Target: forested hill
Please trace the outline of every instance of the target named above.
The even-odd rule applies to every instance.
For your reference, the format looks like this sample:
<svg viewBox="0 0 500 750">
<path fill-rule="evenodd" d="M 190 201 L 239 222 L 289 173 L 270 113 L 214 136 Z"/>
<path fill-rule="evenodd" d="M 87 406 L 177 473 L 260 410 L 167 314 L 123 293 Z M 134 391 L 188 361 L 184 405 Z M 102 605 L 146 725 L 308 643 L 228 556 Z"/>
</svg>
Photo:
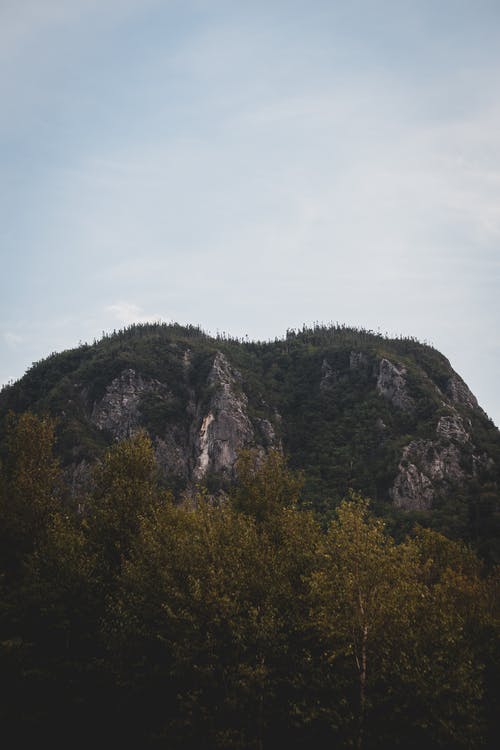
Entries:
<svg viewBox="0 0 500 750">
<path fill-rule="evenodd" d="M 373 332 L 340 326 L 316 326 L 288 332 L 284 338 L 269 342 L 241 341 L 222 335 L 213 338 L 196 327 L 158 324 L 136 325 L 34 364 L 21 380 L 3 389 L 0 395 L 0 413 L 31 411 L 58 417 L 58 452 L 73 488 L 85 486 L 91 467 L 109 445 L 143 428 L 150 434 L 164 483 L 176 492 L 204 483 L 212 493 L 229 486 L 234 477 L 234 464 L 241 449 L 252 448 L 263 454 L 273 448 L 284 451 L 292 468 L 303 470 L 305 479 L 302 500 L 328 517 L 351 487 L 372 499 L 372 509 L 388 518 L 395 528 L 409 528 L 416 519 L 454 536 L 473 542 L 484 556 L 498 560 L 500 457 L 500 434 L 460 377 L 440 352 L 411 338 L 389 339 Z"/>
<path fill-rule="evenodd" d="M 368 332 L 318 326 L 270 343 L 239 342 L 176 326 L 140 326 L 46 359 L 1 394 L 0 494 L 0 724 L 7 747 L 107 747 L 185 750 L 341 749 L 490 750 L 497 747 L 500 658 L 497 551 L 499 435 L 459 376 L 439 352 L 409 339 L 388 340 Z"/>
</svg>

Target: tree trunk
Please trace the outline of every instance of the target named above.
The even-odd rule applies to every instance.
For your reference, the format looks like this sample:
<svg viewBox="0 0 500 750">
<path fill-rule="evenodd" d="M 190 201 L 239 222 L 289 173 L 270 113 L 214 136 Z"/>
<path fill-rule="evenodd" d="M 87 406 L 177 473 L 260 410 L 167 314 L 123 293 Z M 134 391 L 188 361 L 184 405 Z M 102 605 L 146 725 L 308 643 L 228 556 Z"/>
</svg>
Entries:
<svg viewBox="0 0 500 750">
<path fill-rule="evenodd" d="M 263 674 L 265 661 L 265 657 L 262 656 L 260 662 L 261 673 L 261 677 L 260 692 L 258 700 L 258 714 L 257 719 L 258 725 L 257 746 L 257 750 L 263 750 L 263 740 L 264 718 L 264 676 Z"/>
<path fill-rule="evenodd" d="M 368 627 L 365 623 L 363 630 L 361 645 L 361 657 L 359 667 L 359 693 L 360 707 L 359 720 L 358 739 L 357 744 L 358 750 L 362 750 L 363 742 L 366 702 L 366 688 L 367 666 L 367 649 Z"/>
</svg>

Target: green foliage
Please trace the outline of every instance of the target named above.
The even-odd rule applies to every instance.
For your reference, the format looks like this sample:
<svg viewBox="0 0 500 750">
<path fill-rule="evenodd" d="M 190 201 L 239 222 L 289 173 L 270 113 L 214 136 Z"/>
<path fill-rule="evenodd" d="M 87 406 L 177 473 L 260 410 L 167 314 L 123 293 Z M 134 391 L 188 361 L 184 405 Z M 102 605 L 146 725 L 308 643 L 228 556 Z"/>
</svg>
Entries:
<svg viewBox="0 0 500 750">
<path fill-rule="evenodd" d="M 281 512 L 286 506 L 297 507 L 304 478 L 288 471 L 283 453 L 275 450 L 270 451 L 264 461 L 258 452 L 246 450 L 241 453 L 236 465 L 237 479 L 236 483 L 231 490 L 231 500 L 235 509 L 253 517 L 258 522 L 268 521 Z"/>
<path fill-rule="evenodd" d="M 116 444 L 106 452 L 101 463 L 97 465 L 94 471 L 94 485 L 92 496 L 88 501 L 86 521 L 91 539 L 99 551 L 104 565 L 112 572 L 120 565 L 138 531 L 142 516 L 152 512 L 156 504 L 162 500 L 158 484 L 158 476 L 151 439 L 145 432 L 139 431 L 131 437 Z"/>
<path fill-rule="evenodd" d="M 28 414 L 12 424 L 4 472 L 4 499 L 16 495 L 16 505 L 2 504 L 4 518 L 16 518 L 3 528 L 4 540 L 25 539 L 16 553 L 15 572 L 5 554 L 0 582 L 0 672 L 5 698 L 0 706 L 3 737 L 9 743 L 23 746 L 50 741 L 52 747 L 97 743 L 150 748 L 259 749 L 284 745 L 289 748 L 485 748 L 494 745 L 499 661 L 498 572 L 487 574 L 470 547 L 418 526 L 410 536 L 396 543 L 362 496 L 354 494 L 340 504 L 326 531 L 309 511 L 299 509 L 301 478 L 288 470 L 280 453 L 243 453 L 238 464 L 238 482 L 228 496 L 216 498 L 201 490 L 177 504 L 158 487 L 151 441 L 143 432 L 113 446 L 96 469 L 92 488 L 74 510 L 56 490 L 59 470 L 52 454 L 53 426 Z"/>
<path fill-rule="evenodd" d="M 479 710 L 483 697 L 480 665 L 474 663 L 474 648 L 477 654 L 483 600 L 478 575 L 478 561 L 472 552 L 436 533 L 420 530 L 415 538 L 398 545 L 387 535 L 382 521 L 369 515 L 367 502 L 355 497 L 340 506 L 325 538 L 322 567 L 311 576 L 315 596 L 314 619 L 320 637 L 345 686 L 342 691 L 349 695 L 349 684 L 356 678 L 357 692 L 336 719 L 346 735 L 357 734 L 357 746 L 393 746 L 395 742 L 403 747 L 460 747 L 481 746 L 483 725 Z M 474 621 L 479 630 L 472 636 L 465 624 Z M 469 603 L 458 606 L 462 596 L 471 596 Z M 472 600 L 478 611 L 471 613 Z"/>
<path fill-rule="evenodd" d="M 0 392 L 0 413 L 30 409 L 40 415 L 47 413 L 58 415 L 58 453 L 64 466 L 100 459 L 113 437 L 95 427 L 90 416 L 112 382 L 130 367 L 144 378 L 163 383 L 166 391 L 142 393 L 139 406 L 140 423 L 154 439 L 173 434 L 187 451 L 193 424 L 193 397 L 199 412 L 206 408 L 212 392 L 207 380 L 216 351 L 221 351 L 242 374 L 240 385 L 248 398 L 248 414 L 253 420 L 270 419 L 290 459 L 291 467 L 304 472 L 303 499 L 328 518 L 351 488 L 373 498 L 373 506 L 391 525 L 396 534 L 402 537 L 410 524 L 405 512 L 393 510 L 389 492 L 397 472 L 403 448 L 415 439 L 435 439 L 438 417 L 451 414 L 446 395 L 453 372 L 448 361 L 433 347 L 409 337 L 388 338 L 381 333 L 335 324 L 289 329 L 283 338 L 267 342 L 242 341 L 222 333 L 212 337 L 195 326 L 155 324 L 134 325 L 93 342 L 34 363 L 23 379 Z M 500 440 L 498 431 L 480 410 L 454 403 L 453 410 L 471 423 L 472 444 L 459 447 L 471 479 L 456 487 L 443 485 L 437 490 L 432 516 L 420 515 L 419 520 L 448 535 L 469 540 L 491 562 L 499 561 Z M 376 391 L 377 368 L 382 356 L 406 368 L 406 387 L 416 406 L 413 411 L 398 410 Z M 180 493 L 185 487 L 185 477 L 171 475 L 162 479 Z M 225 485 L 225 477 L 210 476 L 210 488 L 214 491 Z M 321 387 L 323 363 L 331 369 L 332 377 Z M 351 366 L 351 355 L 364 357 L 360 366 Z M 0 446 L 3 429 L 0 425 Z"/>
<path fill-rule="evenodd" d="M 3 564 L 9 568 L 15 567 L 23 554 L 34 548 L 44 535 L 51 516 L 59 505 L 62 492 L 62 476 L 58 461 L 53 455 L 55 423 L 52 419 L 45 417 L 40 419 L 29 413 L 25 413 L 17 417 L 11 413 L 8 417 L 6 444 L 6 454 L 1 468 L 0 485 L 0 532 Z"/>
</svg>

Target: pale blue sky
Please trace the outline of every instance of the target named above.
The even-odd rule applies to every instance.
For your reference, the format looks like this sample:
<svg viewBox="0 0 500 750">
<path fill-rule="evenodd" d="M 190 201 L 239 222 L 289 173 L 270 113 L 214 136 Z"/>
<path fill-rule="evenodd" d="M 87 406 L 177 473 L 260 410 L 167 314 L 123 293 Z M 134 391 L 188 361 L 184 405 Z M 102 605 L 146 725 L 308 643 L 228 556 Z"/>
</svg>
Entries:
<svg viewBox="0 0 500 750">
<path fill-rule="evenodd" d="M 133 321 L 162 318 L 252 337 L 271 338 L 304 323 L 338 321 L 429 340 L 451 360 L 497 425 L 500 421 L 500 4 L 483 0 L 309 1 L 127 0 L 0 0 L 0 251 L 1 255 L 0 382 L 21 376 L 32 361 Z"/>
</svg>

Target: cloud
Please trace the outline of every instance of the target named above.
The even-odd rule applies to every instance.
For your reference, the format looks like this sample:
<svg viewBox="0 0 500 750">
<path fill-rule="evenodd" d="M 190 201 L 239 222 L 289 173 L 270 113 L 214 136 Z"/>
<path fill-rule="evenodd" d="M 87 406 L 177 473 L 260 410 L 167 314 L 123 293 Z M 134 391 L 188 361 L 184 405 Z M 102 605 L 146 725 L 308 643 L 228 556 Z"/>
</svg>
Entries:
<svg viewBox="0 0 500 750">
<path fill-rule="evenodd" d="M 27 44 L 45 34 L 54 31 L 59 31 L 66 26 L 81 24 L 85 18 L 94 14 L 119 13 L 123 14 L 136 10 L 142 10 L 146 7 L 155 4 L 152 0 L 70 0 L 6 0 L 2 0 L 0 11 L 0 36 L 2 53 L 6 56 L 26 52 Z"/>
<path fill-rule="evenodd" d="M 3 333 L 3 337 L 7 345 L 11 348 L 15 348 L 24 342 L 23 337 L 19 335 L 9 331 Z"/>
<path fill-rule="evenodd" d="M 105 308 L 105 312 L 109 314 L 115 320 L 122 325 L 127 326 L 136 323 L 143 323 L 162 320 L 162 316 L 156 313 L 152 314 L 146 314 L 141 307 L 133 303 L 123 302 L 117 302 L 117 303 L 110 305 Z"/>
</svg>

